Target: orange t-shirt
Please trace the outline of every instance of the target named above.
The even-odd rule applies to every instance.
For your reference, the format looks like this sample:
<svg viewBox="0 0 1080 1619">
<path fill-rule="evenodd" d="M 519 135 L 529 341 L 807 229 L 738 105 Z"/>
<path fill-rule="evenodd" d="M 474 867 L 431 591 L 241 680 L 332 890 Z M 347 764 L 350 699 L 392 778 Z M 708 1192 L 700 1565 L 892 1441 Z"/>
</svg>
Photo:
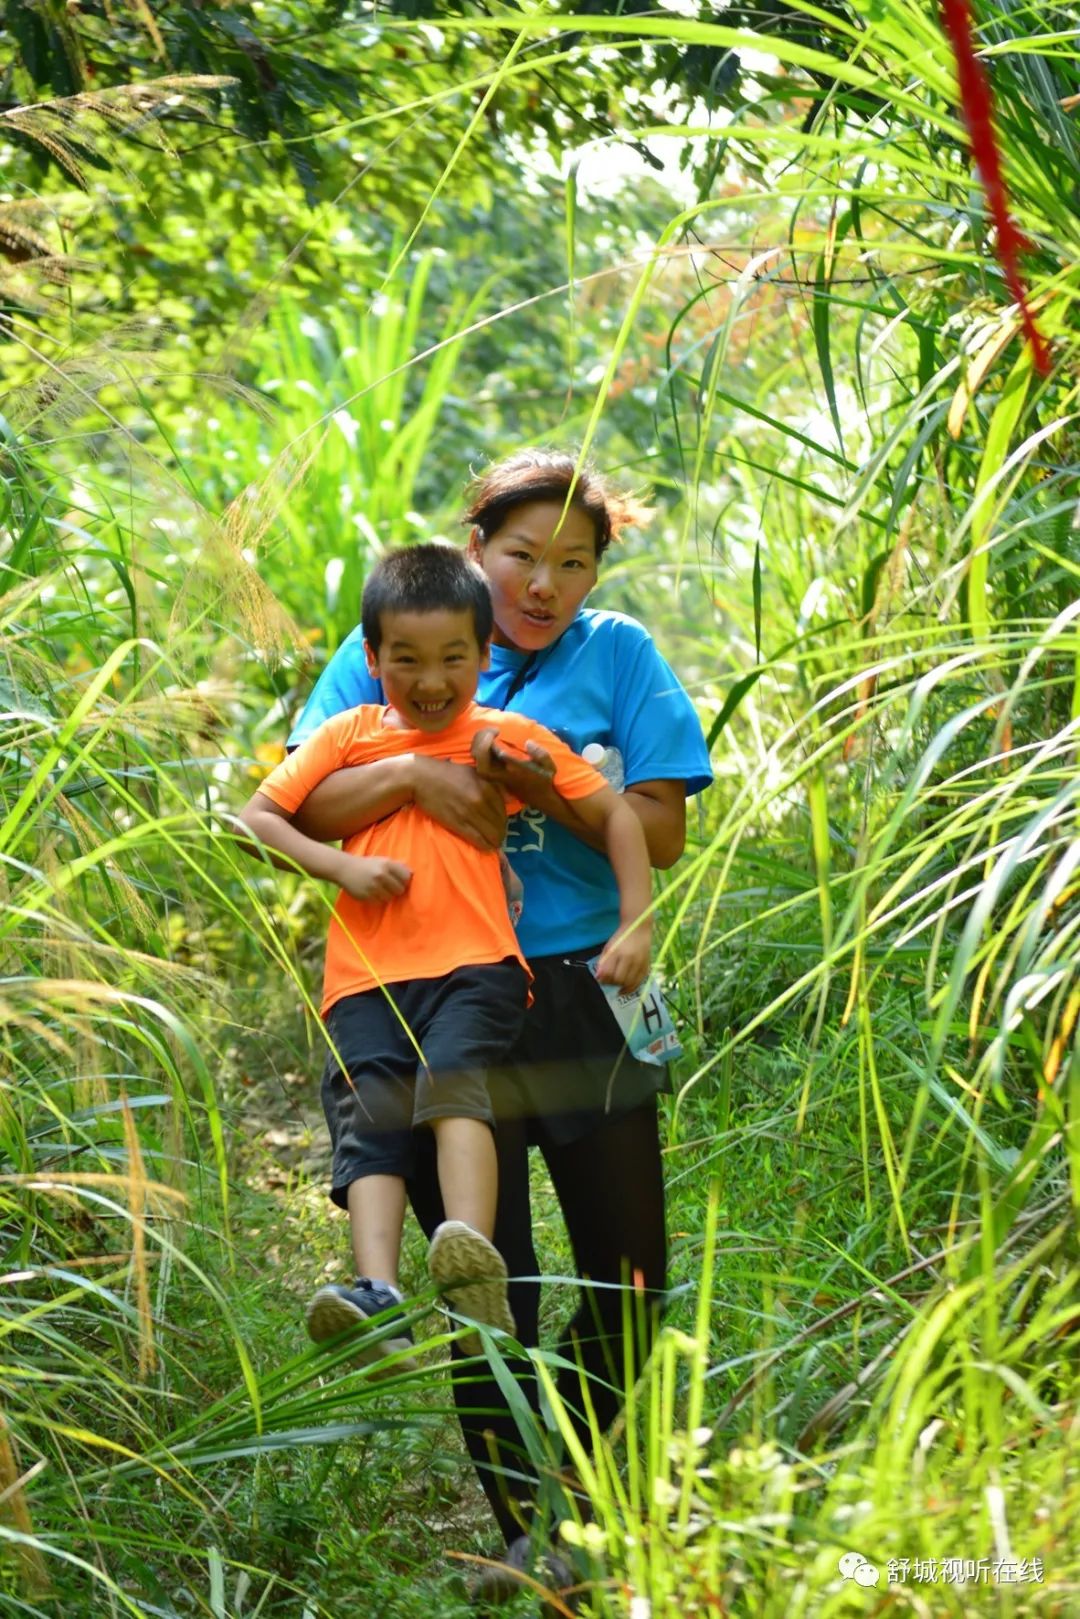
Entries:
<svg viewBox="0 0 1080 1619">
<path fill-rule="evenodd" d="M 344 841 L 350 855 L 390 857 L 407 865 L 413 874 L 405 894 L 386 902 L 361 902 L 342 892 L 337 899 L 328 934 L 322 1006 L 323 1014 L 342 997 L 394 982 L 443 977 L 456 968 L 522 957 L 508 912 L 498 851 L 481 852 L 410 803 Z M 547 748 L 556 766 L 554 785 L 569 800 L 589 797 L 605 785 L 603 777 L 552 734 L 524 715 L 481 707 L 474 703 L 446 729 L 435 734 L 387 726 L 388 708 L 365 704 L 332 717 L 260 783 L 260 790 L 291 815 L 324 778 L 339 768 L 367 764 L 409 752 L 471 765 L 471 744 L 476 731 L 495 726 L 501 739 L 521 750 L 529 739 Z M 508 797 L 507 807 L 511 814 L 522 806 Z"/>
</svg>

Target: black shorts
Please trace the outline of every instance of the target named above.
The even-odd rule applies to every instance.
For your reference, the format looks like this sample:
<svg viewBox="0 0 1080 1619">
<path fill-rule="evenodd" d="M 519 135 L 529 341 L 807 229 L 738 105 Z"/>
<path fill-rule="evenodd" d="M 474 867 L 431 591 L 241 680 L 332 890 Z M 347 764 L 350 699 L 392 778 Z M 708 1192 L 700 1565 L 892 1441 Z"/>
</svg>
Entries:
<svg viewBox="0 0 1080 1619">
<path fill-rule="evenodd" d="M 497 1117 L 521 1117 L 538 1122 L 529 1137 L 564 1144 L 586 1137 L 606 1121 L 637 1108 L 668 1086 L 667 1067 L 643 1063 L 628 1052 L 621 1028 L 587 962 L 603 949 L 603 944 L 553 956 L 530 958 L 533 1000 L 507 1064 L 491 1077 L 491 1096 Z"/>
<path fill-rule="evenodd" d="M 333 1149 L 331 1199 L 345 1208 L 350 1182 L 371 1174 L 411 1175 L 414 1167 L 414 1129 L 444 1116 L 494 1120 L 488 1085 L 491 1068 L 506 1061 L 524 1022 L 528 978 L 519 961 L 508 959 L 498 963 L 463 967 L 441 978 L 401 982 L 342 998 L 328 1012 L 325 1024 L 332 1044 L 322 1078 L 322 1100 Z"/>
</svg>

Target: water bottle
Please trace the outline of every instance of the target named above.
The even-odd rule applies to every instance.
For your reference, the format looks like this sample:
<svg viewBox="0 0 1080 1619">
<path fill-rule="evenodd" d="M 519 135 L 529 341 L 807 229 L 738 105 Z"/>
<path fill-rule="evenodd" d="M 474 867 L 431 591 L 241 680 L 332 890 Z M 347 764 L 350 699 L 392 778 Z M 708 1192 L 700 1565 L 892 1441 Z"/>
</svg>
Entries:
<svg viewBox="0 0 1080 1619">
<path fill-rule="evenodd" d="M 622 792 L 624 787 L 624 776 L 623 757 L 620 751 L 613 746 L 605 746 L 598 742 L 589 742 L 582 750 L 582 758 L 601 774 L 612 788 L 617 792 Z"/>
</svg>

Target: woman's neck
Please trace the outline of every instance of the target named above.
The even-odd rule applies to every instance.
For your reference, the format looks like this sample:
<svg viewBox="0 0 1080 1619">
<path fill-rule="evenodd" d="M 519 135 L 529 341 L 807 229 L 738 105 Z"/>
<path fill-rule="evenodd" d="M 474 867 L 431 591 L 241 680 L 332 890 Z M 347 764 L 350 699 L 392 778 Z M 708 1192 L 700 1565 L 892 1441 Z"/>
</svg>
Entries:
<svg viewBox="0 0 1080 1619">
<path fill-rule="evenodd" d="M 492 645 L 507 650 L 513 651 L 518 654 L 525 655 L 526 650 L 508 638 L 496 624 L 493 629 L 492 636 Z"/>
</svg>

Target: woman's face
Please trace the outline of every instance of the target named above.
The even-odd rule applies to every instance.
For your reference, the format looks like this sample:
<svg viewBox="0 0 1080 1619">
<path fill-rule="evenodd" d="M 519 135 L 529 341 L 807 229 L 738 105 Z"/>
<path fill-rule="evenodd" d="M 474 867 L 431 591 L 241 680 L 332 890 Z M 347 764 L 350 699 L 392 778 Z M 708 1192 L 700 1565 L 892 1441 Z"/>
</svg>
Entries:
<svg viewBox="0 0 1080 1619">
<path fill-rule="evenodd" d="M 495 621 L 494 644 L 526 652 L 539 651 L 553 643 L 569 626 L 598 579 L 594 520 L 573 505 L 563 518 L 563 503 L 558 500 L 527 501 L 511 509 L 497 532 L 484 543 L 474 532 L 467 552 L 484 570 L 491 590 Z"/>
</svg>

